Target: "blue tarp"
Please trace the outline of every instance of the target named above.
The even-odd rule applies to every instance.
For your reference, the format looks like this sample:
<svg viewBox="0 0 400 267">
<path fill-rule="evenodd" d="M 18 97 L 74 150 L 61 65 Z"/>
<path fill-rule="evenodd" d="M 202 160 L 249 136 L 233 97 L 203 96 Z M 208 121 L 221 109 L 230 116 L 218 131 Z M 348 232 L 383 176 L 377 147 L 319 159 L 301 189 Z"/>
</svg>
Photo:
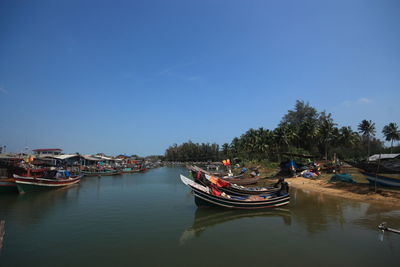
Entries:
<svg viewBox="0 0 400 267">
<path fill-rule="evenodd" d="M 289 169 L 293 166 L 297 169 L 298 167 L 294 160 L 291 160 L 285 164 L 285 167 Z"/>
</svg>

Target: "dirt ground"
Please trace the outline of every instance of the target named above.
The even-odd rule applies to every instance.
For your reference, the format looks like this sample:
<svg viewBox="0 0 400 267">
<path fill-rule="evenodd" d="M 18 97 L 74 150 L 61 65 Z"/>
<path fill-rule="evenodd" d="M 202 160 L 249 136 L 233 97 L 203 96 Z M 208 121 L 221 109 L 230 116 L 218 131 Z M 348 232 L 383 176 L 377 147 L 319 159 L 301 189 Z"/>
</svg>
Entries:
<svg viewBox="0 0 400 267">
<path fill-rule="evenodd" d="M 289 183 L 290 187 L 298 188 L 327 194 L 348 199 L 372 203 L 376 203 L 386 205 L 395 206 L 400 208 L 400 191 L 394 190 L 389 190 L 377 188 L 376 193 L 374 187 L 367 184 L 352 184 L 341 182 L 329 183 L 327 178 L 313 179 L 298 177 L 294 178 L 286 178 L 285 180 Z"/>
</svg>

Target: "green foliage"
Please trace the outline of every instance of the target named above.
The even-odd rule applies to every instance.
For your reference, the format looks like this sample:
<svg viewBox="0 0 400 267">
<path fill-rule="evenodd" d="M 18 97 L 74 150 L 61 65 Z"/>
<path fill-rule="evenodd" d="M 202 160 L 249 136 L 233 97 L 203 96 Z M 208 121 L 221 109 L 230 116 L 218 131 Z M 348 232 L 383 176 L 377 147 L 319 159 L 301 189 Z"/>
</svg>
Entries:
<svg viewBox="0 0 400 267">
<path fill-rule="evenodd" d="M 232 159 L 237 158 L 248 164 L 259 164 L 280 161 L 285 159 L 281 153 L 286 152 L 301 154 L 313 155 L 318 158 L 333 158 L 334 152 L 340 159 L 365 159 L 366 151 L 368 156 L 372 153 L 381 153 L 385 148 L 381 141 L 373 137 L 375 133 L 375 124 L 371 121 L 363 120 L 358 126 L 360 135 L 348 126 L 338 128 L 331 114 L 324 111 L 320 112 L 303 101 L 297 100 L 293 110 L 289 110 L 283 117 L 277 128 L 271 130 L 262 128 L 248 130 L 239 137 L 234 137 L 230 144 L 224 143 L 220 150 L 218 144 L 195 144 L 190 141 L 179 145 L 175 144 L 167 149 L 165 153 L 166 160 L 175 161 L 218 161 L 228 158 Z M 387 141 L 396 141 L 400 139 L 400 134 L 395 123 L 391 123 L 384 128 L 383 132 Z"/>
<path fill-rule="evenodd" d="M 367 142 L 367 157 L 371 156 L 370 155 L 370 137 L 375 135 L 376 130 L 375 129 L 375 123 L 373 123 L 370 119 L 369 121 L 365 120 L 363 120 L 358 126 L 359 133 L 361 133 L 365 140 L 366 138 Z"/>
<path fill-rule="evenodd" d="M 221 157 L 221 154 L 219 150 L 219 145 L 215 144 L 204 143 L 200 144 L 198 143 L 194 143 L 189 140 L 189 141 L 180 145 L 175 144 L 171 146 L 166 150 L 165 155 L 165 160 L 170 161 L 178 161 L 182 162 L 197 161 L 219 161 Z"/>
<path fill-rule="evenodd" d="M 390 123 L 384 127 L 382 131 L 386 139 L 386 141 L 390 141 L 391 143 L 391 154 L 393 150 L 393 142 L 395 141 L 399 141 L 400 139 L 400 133 L 398 129 L 398 127 L 396 123 Z"/>
</svg>

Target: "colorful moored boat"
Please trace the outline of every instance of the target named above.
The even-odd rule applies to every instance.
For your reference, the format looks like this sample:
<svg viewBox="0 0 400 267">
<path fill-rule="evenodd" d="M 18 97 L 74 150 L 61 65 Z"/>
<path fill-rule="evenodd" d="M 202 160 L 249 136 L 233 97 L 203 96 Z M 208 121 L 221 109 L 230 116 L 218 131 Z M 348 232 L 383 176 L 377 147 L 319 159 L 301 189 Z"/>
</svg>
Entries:
<svg viewBox="0 0 400 267">
<path fill-rule="evenodd" d="M 266 187 L 246 187 L 232 183 L 226 181 L 226 180 L 215 177 L 205 174 L 205 178 L 212 183 L 216 183 L 220 190 L 228 194 L 233 195 L 255 195 L 268 194 L 274 192 L 280 191 L 280 187 L 272 187 L 274 186 Z M 222 182 L 220 180 L 225 181 L 221 183 Z"/>
<path fill-rule="evenodd" d="M 216 175 L 216 173 L 212 173 L 205 170 L 199 167 L 195 166 L 187 166 L 188 169 L 192 172 L 192 176 L 195 177 L 199 174 L 202 175 L 208 175 L 218 177 L 218 178 L 233 184 L 242 185 L 248 185 L 255 184 L 259 181 L 260 177 L 258 175 L 256 176 L 244 177 L 241 173 L 241 175 L 232 176 L 224 175 Z"/>
<path fill-rule="evenodd" d="M 273 193 L 266 195 L 258 195 L 236 196 L 230 195 L 216 191 L 216 189 L 201 185 L 181 175 L 180 177 L 183 183 L 193 190 L 195 198 L 195 202 L 197 206 L 216 206 L 228 208 L 243 209 L 249 209 L 272 208 L 286 205 L 290 202 L 290 197 L 288 191 L 282 194 L 279 192 Z"/>
<path fill-rule="evenodd" d="M 49 190 L 64 187 L 76 184 L 80 182 L 82 175 L 70 177 L 68 175 L 65 171 L 57 171 L 57 175 L 53 178 L 34 177 L 28 176 L 30 175 L 24 176 L 14 175 L 15 182 L 20 193 L 33 192 L 31 191 Z"/>
</svg>

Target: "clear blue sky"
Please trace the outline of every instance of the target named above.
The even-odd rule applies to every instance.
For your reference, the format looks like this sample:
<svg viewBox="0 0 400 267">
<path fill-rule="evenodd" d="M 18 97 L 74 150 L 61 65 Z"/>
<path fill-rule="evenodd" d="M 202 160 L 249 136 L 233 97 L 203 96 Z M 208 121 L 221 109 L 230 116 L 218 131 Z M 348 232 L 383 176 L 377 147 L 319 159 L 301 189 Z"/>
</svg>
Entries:
<svg viewBox="0 0 400 267">
<path fill-rule="evenodd" d="M 52 1 L 25 1 L 3 0 L 0 4 L 0 145 L 7 145 L 9 151 L 20 151 L 26 145 L 32 148 L 60 147 L 69 152 L 95 153 L 162 154 L 169 145 L 186 141 L 224 143 L 252 128 L 275 128 L 285 112 L 294 106 L 296 99 L 304 99 L 321 111 L 331 112 L 338 125 L 355 127 L 363 119 L 375 121 L 380 138 L 382 126 L 390 122 L 400 123 L 400 1 L 375 0 L 313 1 L 207 1 L 148 1 Z"/>
</svg>

